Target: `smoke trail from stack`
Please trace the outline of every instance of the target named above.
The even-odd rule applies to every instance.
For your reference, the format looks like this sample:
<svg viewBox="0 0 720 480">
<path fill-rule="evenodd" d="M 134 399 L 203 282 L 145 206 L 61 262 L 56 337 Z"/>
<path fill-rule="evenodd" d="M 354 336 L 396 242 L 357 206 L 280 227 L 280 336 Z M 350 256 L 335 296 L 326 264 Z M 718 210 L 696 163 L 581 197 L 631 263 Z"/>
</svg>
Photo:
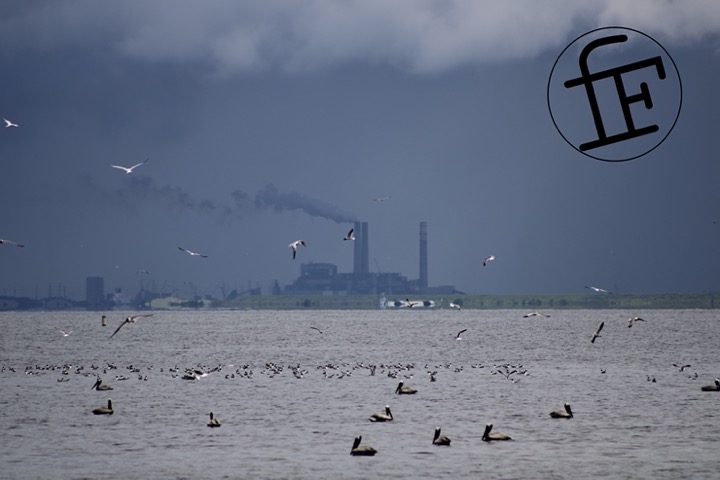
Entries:
<svg viewBox="0 0 720 480">
<path fill-rule="evenodd" d="M 340 223 L 348 223 L 356 221 L 356 217 L 349 213 L 343 211 L 333 205 L 324 202 L 320 200 L 309 198 L 298 193 L 293 192 L 287 193 L 280 193 L 276 187 L 272 184 L 268 184 L 255 195 L 255 207 L 260 210 L 264 208 L 272 208 L 277 212 L 281 212 L 287 210 L 300 210 L 307 214 L 312 216 L 325 218 Z"/>
</svg>

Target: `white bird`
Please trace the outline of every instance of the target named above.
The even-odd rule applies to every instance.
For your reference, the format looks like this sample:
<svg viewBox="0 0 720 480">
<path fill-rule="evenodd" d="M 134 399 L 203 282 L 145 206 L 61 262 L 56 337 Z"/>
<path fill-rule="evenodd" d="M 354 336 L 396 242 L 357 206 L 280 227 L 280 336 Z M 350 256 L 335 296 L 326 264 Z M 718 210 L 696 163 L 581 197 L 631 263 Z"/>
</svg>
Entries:
<svg viewBox="0 0 720 480">
<path fill-rule="evenodd" d="M 3 117 L 4 122 L 6 123 L 5 127 L 7 128 L 12 127 L 18 127 L 19 125 L 15 123 L 14 123 L 7 119 Z"/>
<path fill-rule="evenodd" d="M 295 259 L 299 245 L 306 246 L 306 244 L 304 240 L 297 240 L 288 245 L 290 246 L 289 247 L 292 251 L 292 255 L 294 260 Z"/>
<path fill-rule="evenodd" d="M 467 328 L 464 329 L 463 329 L 459 332 L 458 332 L 456 336 L 456 340 L 460 340 L 462 339 L 461 334 L 467 331 Z"/>
<path fill-rule="evenodd" d="M 349 240 L 355 240 L 354 233 L 354 228 L 351 228 L 344 238 L 342 239 L 346 241 Z"/>
<path fill-rule="evenodd" d="M 494 255 L 490 255 L 486 257 L 485 257 L 483 261 L 483 266 L 486 266 L 488 263 L 496 258 Z"/>
<path fill-rule="evenodd" d="M 72 331 L 66 332 L 60 329 L 61 330 L 59 330 L 63 337 L 68 337 L 71 332 L 72 334 Z"/>
<path fill-rule="evenodd" d="M 639 317 L 630 317 L 628 321 L 628 328 L 631 328 L 635 322 L 639 321 L 643 321 L 644 322 L 645 320 Z"/>
<path fill-rule="evenodd" d="M 591 339 L 591 343 L 594 343 L 596 339 L 596 338 L 600 337 L 600 331 L 603 329 L 604 325 L 604 320 L 598 327 L 596 331 L 593 334 Z"/>
<path fill-rule="evenodd" d="M 453 302 L 450 302 L 449 305 L 450 308 L 454 308 L 458 310 L 462 309 L 461 308 L 461 305 L 457 304 Z"/>
<path fill-rule="evenodd" d="M 142 314 L 144 315 L 140 315 L 130 316 L 125 319 L 115 331 L 109 338 L 111 338 L 125 325 L 129 323 L 136 323 L 135 319 L 137 318 L 154 316 L 152 315 L 154 314 Z"/>
<path fill-rule="evenodd" d="M 192 251 L 178 246 L 178 249 L 187 253 L 192 256 L 199 256 L 203 258 L 208 258 L 208 256 L 203 254 Z"/>
<path fill-rule="evenodd" d="M 527 318 L 537 316 L 541 316 L 550 317 L 550 315 L 539 313 L 541 312 L 530 312 L 528 313 L 523 315 L 523 318 Z"/>
<path fill-rule="evenodd" d="M 130 167 L 126 167 L 117 165 L 111 165 L 111 167 L 119 169 L 125 171 L 126 174 L 131 174 L 135 168 L 139 167 L 145 163 L 149 160 L 149 157 L 144 160 L 144 161 Z"/>
<path fill-rule="evenodd" d="M 612 292 L 606 290 L 598 287 L 592 286 L 587 286 L 586 284 L 585 288 L 592 290 L 596 292 L 602 293 L 606 293 L 611 294 Z"/>
<path fill-rule="evenodd" d="M 5 244 L 13 245 L 17 247 L 25 247 L 25 245 L 23 244 L 18 243 L 11 240 L 5 239 L 1 239 L 0 237 L 0 245 Z"/>
</svg>

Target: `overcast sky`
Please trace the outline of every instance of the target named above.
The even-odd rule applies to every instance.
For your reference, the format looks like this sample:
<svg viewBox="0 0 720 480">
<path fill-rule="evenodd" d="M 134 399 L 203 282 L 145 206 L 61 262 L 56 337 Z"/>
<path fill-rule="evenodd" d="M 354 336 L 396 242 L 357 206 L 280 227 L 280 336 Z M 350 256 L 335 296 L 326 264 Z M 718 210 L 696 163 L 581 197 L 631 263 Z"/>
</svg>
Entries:
<svg viewBox="0 0 720 480">
<path fill-rule="evenodd" d="M 354 220 L 369 221 L 371 270 L 418 277 L 418 222 L 428 221 L 430 285 L 453 285 L 467 293 L 583 293 L 587 284 L 625 293 L 720 291 L 720 164 L 717 148 L 720 121 L 720 4 L 715 0 L 661 1 L 491 1 L 395 0 L 212 2 L 182 1 L 3 1 L 0 5 L 0 115 L 20 126 L 0 129 L 0 237 L 24 243 L 25 249 L 0 244 L 0 294 L 45 295 L 61 283 L 70 297 L 84 298 L 85 276 L 104 276 L 107 292 L 118 286 L 133 294 L 142 279 L 166 290 L 220 294 L 219 285 L 229 289 L 292 283 L 304 262 L 331 262 L 345 272 L 352 271 L 352 245 L 342 239 Z M 612 24 L 638 29 L 662 44 L 676 64 L 683 86 L 682 111 L 668 138 L 649 154 L 628 162 L 602 162 L 581 154 L 564 140 L 554 126 L 547 102 L 548 78 L 558 56 L 578 35 Z M 586 99 L 567 107 L 580 126 L 591 119 Z M 658 82 L 650 84 L 656 111 L 662 112 L 665 94 L 656 90 Z M 308 242 L 293 262 L 288 244 L 298 238 Z M 130 166 L 151 159 L 128 176 L 110 164 Z M 177 246 L 208 254 L 207 259 L 185 255 Z M 482 268 L 482 257 L 492 254 L 497 260 Z M 639 82 L 630 79 L 628 89 L 636 94 Z"/>
</svg>

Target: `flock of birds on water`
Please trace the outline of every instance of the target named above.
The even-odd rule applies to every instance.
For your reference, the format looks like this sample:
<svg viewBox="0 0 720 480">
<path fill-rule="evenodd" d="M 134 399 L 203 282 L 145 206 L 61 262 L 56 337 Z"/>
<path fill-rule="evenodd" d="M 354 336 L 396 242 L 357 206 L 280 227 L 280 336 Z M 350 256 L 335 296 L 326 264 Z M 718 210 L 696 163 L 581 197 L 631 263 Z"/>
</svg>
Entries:
<svg viewBox="0 0 720 480">
<path fill-rule="evenodd" d="M 394 392 L 397 395 L 414 395 L 419 392 L 416 388 L 405 383 L 406 379 L 413 379 L 417 368 L 416 364 L 331 364 L 315 366 L 325 379 L 342 379 L 359 373 L 373 376 L 377 374 L 400 380 Z M 119 366 L 109 363 L 103 366 L 93 364 L 87 369 L 81 365 L 38 365 L 25 367 L 25 375 L 36 375 L 49 372 L 60 372 L 59 382 L 68 382 L 71 373 L 83 376 L 96 376 L 91 390 L 109 392 L 115 388 L 102 380 L 101 373 L 108 376 L 112 371 L 121 372 Z M 214 374 L 222 376 L 226 379 L 252 379 L 258 367 L 251 364 L 239 365 L 218 365 L 212 368 L 202 365 L 181 369 L 176 365 L 166 370 L 174 379 L 197 381 Z M 497 375 L 516 384 L 520 377 L 530 375 L 529 371 L 520 364 L 515 365 L 507 363 L 490 365 L 476 364 L 469 365 L 473 369 L 483 369 L 487 367 L 491 375 Z M 141 367 L 130 365 L 123 368 L 128 373 L 116 373 L 115 382 L 127 381 L 135 374 L 138 380 L 148 381 L 148 372 L 153 372 L 153 366 Z M 461 373 L 465 367 L 447 363 L 432 365 L 426 364 L 424 368 L 430 382 L 435 382 L 440 369 Z M 362 434 L 354 438 L 350 452 L 354 456 L 373 456 L 379 451 L 372 446 L 362 443 Z M 508 434 L 493 429 L 493 423 L 487 423 L 481 438 L 485 442 L 513 440 Z M 284 373 L 286 366 L 273 363 L 266 363 L 259 368 L 260 374 L 272 378 Z M 385 405 L 383 410 L 372 414 L 367 418 L 371 422 L 392 422 L 394 417 L 389 405 Z M 566 402 L 562 407 L 548 412 L 551 419 L 572 419 L 574 415 L 570 404 Z M 127 316 L 107 339 L 112 339 L 124 326 L 137 323 L 138 319 L 154 316 L 150 313 Z M 441 434 L 441 427 L 435 427 L 431 445 L 451 446 L 451 438 Z M 107 404 L 93 409 L 91 413 L 95 415 L 114 415 L 112 399 L 108 399 Z M 287 366 L 295 379 L 303 379 L 311 372 L 297 364 Z M 702 386 L 701 391 L 720 392 L 720 378 L 716 378 L 713 384 Z M 219 428 L 223 423 L 210 411 L 207 428 Z M 601 335 L 604 325 L 602 321 L 590 337 L 590 342 L 594 344 Z M 523 318 L 551 316 L 537 311 L 524 314 Z M 645 319 L 636 316 L 628 319 L 628 328 Z M 672 363 L 682 373 L 692 365 L 688 364 Z M 462 340 L 462 334 L 469 330 L 465 328 L 455 334 L 455 340 Z M 68 337 L 73 331 L 58 330 L 63 337 Z M 309 326 L 320 335 L 324 334 L 319 327 Z M 107 317 L 103 314 L 100 325 L 105 326 Z M 9 372 L 16 372 L 15 367 L 7 367 Z M 0 373 L 6 372 L 6 366 L 1 366 Z M 648 376 L 648 381 L 656 382 L 655 378 Z M 699 375 L 695 374 L 688 377 L 696 379 Z M 165 369 L 161 367 L 158 372 L 164 373 Z M 601 369 L 602 374 L 606 373 L 606 369 Z"/>
</svg>

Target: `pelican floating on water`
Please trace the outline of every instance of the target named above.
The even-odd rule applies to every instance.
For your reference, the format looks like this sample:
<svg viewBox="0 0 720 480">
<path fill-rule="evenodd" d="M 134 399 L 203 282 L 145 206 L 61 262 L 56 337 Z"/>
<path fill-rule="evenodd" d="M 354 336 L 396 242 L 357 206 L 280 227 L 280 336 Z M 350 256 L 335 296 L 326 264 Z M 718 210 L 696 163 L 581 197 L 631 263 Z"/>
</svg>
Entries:
<svg viewBox="0 0 720 480">
<path fill-rule="evenodd" d="M 91 389 L 93 389 L 99 391 L 104 391 L 113 390 L 113 388 L 112 387 L 108 385 L 103 383 L 100 377 L 98 376 L 96 381 L 95 383 Z"/>
<path fill-rule="evenodd" d="M 221 423 L 217 420 L 219 419 L 215 418 L 213 412 L 209 412 L 210 420 L 207 426 L 212 428 L 216 428 L 221 426 Z"/>
<path fill-rule="evenodd" d="M 550 416 L 553 418 L 565 418 L 569 419 L 574 417 L 569 403 L 565 403 L 563 409 L 557 409 L 550 412 Z"/>
<path fill-rule="evenodd" d="M 354 440 L 351 450 L 350 454 L 354 456 L 374 456 L 377 452 L 377 450 L 371 446 L 367 445 L 360 445 L 363 436 L 357 436 Z"/>
<path fill-rule="evenodd" d="M 700 387 L 702 391 L 720 391 L 720 379 L 716 378 L 713 385 L 708 385 Z"/>
<path fill-rule="evenodd" d="M 107 407 L 103 406 L 104 407 L 99 407 L 93 410 L 92 413 L 96 415 L 112 415 L 113 413 L 112 403 L 111 399 L 108 399 Z"/>
<path fill-rule="evenodd" d="M 450 446 L 451 441 L 448 437 L 444 435 L 440 435 L 441 431 L 441 427 L 437 427 L 434 433 L 434 437 L 432 442 L 434 445 L 449 446 Z"/>
<path fill-rule="evenodd" d="M 389 405 L 385 405 L 385 412 L 379 412 L 372 414 L 369 418 L 370 421 L 375 422 L 388 422 L 393 421 L 393 416 L 390 409 Z"/>
<path fill-rule="evenodd" d="M 413 394 L 417 393 L 417 391 L 414 387 L 404 386 L 404 382 L 400 381 L 398 385 L 395 392 L 397 394 Z"/>
<path fill-rule="evenodd" d="M 487 424 L 481 440 L 488 442 L 491 441 L 503 441 L 512 440 L 512 438 L 506 434 L 501 432 L 491 432 L 493 425 L 491 424 Z"/>
</svg>

